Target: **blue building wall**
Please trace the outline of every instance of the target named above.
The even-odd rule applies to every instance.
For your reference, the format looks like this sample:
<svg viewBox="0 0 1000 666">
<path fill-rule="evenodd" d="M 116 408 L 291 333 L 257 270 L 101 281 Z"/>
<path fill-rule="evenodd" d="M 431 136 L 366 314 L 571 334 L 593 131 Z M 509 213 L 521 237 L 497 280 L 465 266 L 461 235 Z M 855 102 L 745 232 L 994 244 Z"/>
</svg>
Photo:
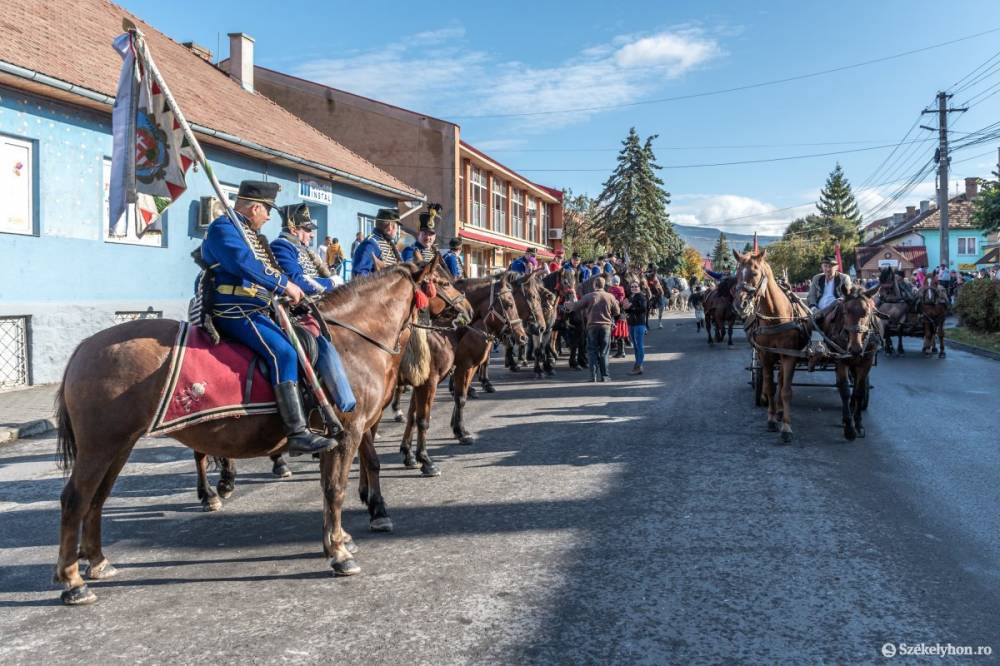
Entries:
<svg viewBox="0 0 1000 666">
<path fill-rule="evenodd" d="M 949 229 L 949 270 L 959 270 L 961 265 L 962 270 L 975 270 L 971 267 L 984 253 L 983 245 L 987 242 L 986 233 L 978 229 Z M 940 231 L 936 229 L 932 230 L 923 230 L 919 232 L 924 239 L 928 255 L 928 264 L 931 269 L 941 264 L 940 239 Z M 959 237 L 964 238 L 973 237 L 977 238 L 976 247 L 976 252 L 971 254 L 959 254 L 959 245 L 958 241 Z"/>
<path fill-rule="evenodd" d="M 199 198 L 214 194 L 204 173 L 188 172 L 188 189 L 165 213 L 163 247 L 132 245 L 105 241 L 103 176 L 104 160 L 112 154 L 110 115 L 0 87 L 0 133 L 33 143 L 33 167 L 35 178 L 35 236 L 0 233 L 0 314 L 33 314 L 32 325 L 44 333 L 46 317 L 86 302 L 88 309 L 114 311 L 129 303 L 187 302 L 197 270 L 190 256 L 204 235 L 198 226 Z M 318 237 L 337 236 L 348 249 L 357 229 L 358 214 L 375 215 L 380 207 L 395 207 L 395 201 L 344 184 L 334 184 L 332 205 L 307 202 L 319 224 Z M 299 202 L 298 172 L 236 153 L 203 145 L 220 182 L 236 187 L 244 178 L 276 181 L 283 185 L 277 203 L 281 205 Z M 45 381 L 54 379 L 50 364 L 60 365 L 61 350 L 48 349 L 46 359 L 35 359 L 35 375 Z M 262 231 L 271 239 L 281 231 L 277 212 Z M 94 331 L 94 321 L 81 326 L 87 336 Z M 59 326 L 72 325 L 62 316 Z M 39 373 L 39 362 L 47 368 Z M 44 344 L 37 334 L 32 339 Z M 72 346 L 86 335 L 79 335 Z"/>
</svg>

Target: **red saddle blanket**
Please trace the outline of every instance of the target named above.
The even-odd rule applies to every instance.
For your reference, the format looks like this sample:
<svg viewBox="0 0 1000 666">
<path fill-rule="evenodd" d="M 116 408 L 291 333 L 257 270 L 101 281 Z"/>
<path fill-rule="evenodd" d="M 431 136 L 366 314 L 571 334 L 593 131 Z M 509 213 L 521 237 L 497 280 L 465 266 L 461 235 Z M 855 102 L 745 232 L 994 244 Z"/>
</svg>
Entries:
<svg viewBox="0 0 1000 666">
<path fill-rule="evenodd" d="M 199 327 L 182 322 L 170 356 L 168 379 L 148 433 L 152 435 L 164 434 L 202 422 L 235 416 L 277 413 L 273 388 L 255 361 L 255 355 L 250 349 L 240 344 L 225 340 L 215 345 L 207 333 Z"/>
</svg>

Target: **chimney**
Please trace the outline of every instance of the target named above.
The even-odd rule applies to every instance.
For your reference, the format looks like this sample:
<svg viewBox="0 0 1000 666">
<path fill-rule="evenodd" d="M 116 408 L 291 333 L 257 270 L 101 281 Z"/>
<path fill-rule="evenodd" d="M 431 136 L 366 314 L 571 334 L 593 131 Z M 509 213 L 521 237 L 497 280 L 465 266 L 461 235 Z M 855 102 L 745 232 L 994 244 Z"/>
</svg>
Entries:
<svg viewBox="0 0 1000 666">
<path fill-rule="evenodd" d="M 977 197 L 978 193 L 978 178 L 974 177 L 967 177 L 965 180 L 965 196 L 966 200 L 971 200 Z"/>
<path fill-rule="evenodd" d="M 894 213 L 892 217 L 892 226 L 895 226 L 903 222 L 904 215 L 901 213 Z"/>
<path fill-rule="evenodd" d="M 909 218 L 913 217 L 916 213 L 917 208 L 914 206 L 907 206 L 906 209 L 906 217 Z"/>
<path fill-rule="evenodd" d="M 229 73 L 231 77 L 241 84 L 244 89 L 250 91 L 254 91 L 253 78 L 254 71 L 253 54 L 254 39 L 242 32 L 228 33 L 230 41 Z"/>
<path fill-rule="evenodd" d="M 930 200 L 921 200 L 919 203 L 919 209 L 921 214 L 928 212 L 930 208 Z"/>
</svg>

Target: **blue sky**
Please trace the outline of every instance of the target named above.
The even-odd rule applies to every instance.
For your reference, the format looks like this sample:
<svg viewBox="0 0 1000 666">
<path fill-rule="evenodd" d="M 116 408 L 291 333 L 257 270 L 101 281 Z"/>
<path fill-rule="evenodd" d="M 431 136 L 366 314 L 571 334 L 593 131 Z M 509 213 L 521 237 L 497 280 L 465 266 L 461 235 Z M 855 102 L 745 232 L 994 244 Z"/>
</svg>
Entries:
<svg viewBox="0 0 1000 666">
<path fill-rule="evenodd" d="M 1000 2 L 981 1 L 706 2 L 641 2 L 347 3 L 227 1 L 166 3 L 149 0 L 125 0 L 120 4 L 178 41 L 195 40 L 226 57 L 228 32 L 243 31 L 255 37 L 255 58 L 259 64 L 460 123 L 463 138 L 540 183 L 596 195 L 612 167 L 621 140 L 633 125 L 644 136 L 653 134 L 664 179 L 673 199 L 670 209 L 673 221 L 745 231 L 775 232 L 809 208 L 782 209 L 812 201 L 838 159 L 855 187 L 864 184 L 863 209 L 889 214 L 934 194 L 933 176 L 924 179 L 894 205 L 877 210 L 897 181 L 906 181 L 933 152 L 934 143 L 905 143 L 881 170 L 875 170 L 891 152 L 889 148 L 779 162 L 710 167 L 692 165 L 861 149 L 899 142 L 938 89 L 946 89 L 1000 51 L 1000 31 L 928 51 L 828 75 L 730 93 L 664 103 L 650 101 L 796 76 L 918 49 L 1000 27 Z M 982 71 L 987 76 L 951 101 L 956 105 L 971 97 L 978 104 L 951 119 L 956 131 L 973 131 L 1000 120 L 1000 81 L 1000 55 Z M 987 176 L 996 163 L 997 140 L 954 154 L 951 184 L 965 176 Z M 608 106 L 619 108 L 531 115 L 535 112 Z M 916 129 L 906 141 L 929 138 L 933 133 Z M 936 118 L 925 116 L 922 123 L 935 126 Z"/>
</svg>

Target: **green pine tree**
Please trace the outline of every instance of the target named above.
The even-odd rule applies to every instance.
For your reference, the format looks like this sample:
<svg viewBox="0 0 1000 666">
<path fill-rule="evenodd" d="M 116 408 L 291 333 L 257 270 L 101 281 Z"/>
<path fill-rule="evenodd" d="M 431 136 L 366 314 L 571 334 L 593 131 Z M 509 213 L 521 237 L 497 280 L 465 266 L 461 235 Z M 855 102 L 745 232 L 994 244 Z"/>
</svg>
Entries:
<svg viewBox="0 0 1000 666">
<path fill-rule="evenodd" d="M 594 217 L 594 235 L 599 243 L 627 256 L 633 265 L 644 265 L 650 261 L 669 266 L 677 264 L 683 251 L 683 242 L 673 229 L 666 208 L 670 201 L 668 192 L 663 189 L 663 182 L 655 172 L 661 168 L 657 163 L 651 144 L 657 135 L 649 136 L 643 145 L 635 128 L 631 128 L 618 157 L 618 164 L 603 186 L 603 190 L 596 202 L 597 211 Z"/>
<path fill-rule="evenodd" d="M 724 232 L 721 232 L 712 252 L 712 266 L 714 271 L 723 272 L 734 270 L 736 267 L 736 262 L 730 248 Z"/>
<path fill-rule="evenodd" d="M 855 229 L 860 225 L 862 218 L 850 184 L 844 175 L 842 168 L 838 162 L 835 168 L 828 177 L 825 185 L 821 191 L 817 208 L 821 217 L 831 220 L 840 219 L 851 223 Z"/>
</svg>

